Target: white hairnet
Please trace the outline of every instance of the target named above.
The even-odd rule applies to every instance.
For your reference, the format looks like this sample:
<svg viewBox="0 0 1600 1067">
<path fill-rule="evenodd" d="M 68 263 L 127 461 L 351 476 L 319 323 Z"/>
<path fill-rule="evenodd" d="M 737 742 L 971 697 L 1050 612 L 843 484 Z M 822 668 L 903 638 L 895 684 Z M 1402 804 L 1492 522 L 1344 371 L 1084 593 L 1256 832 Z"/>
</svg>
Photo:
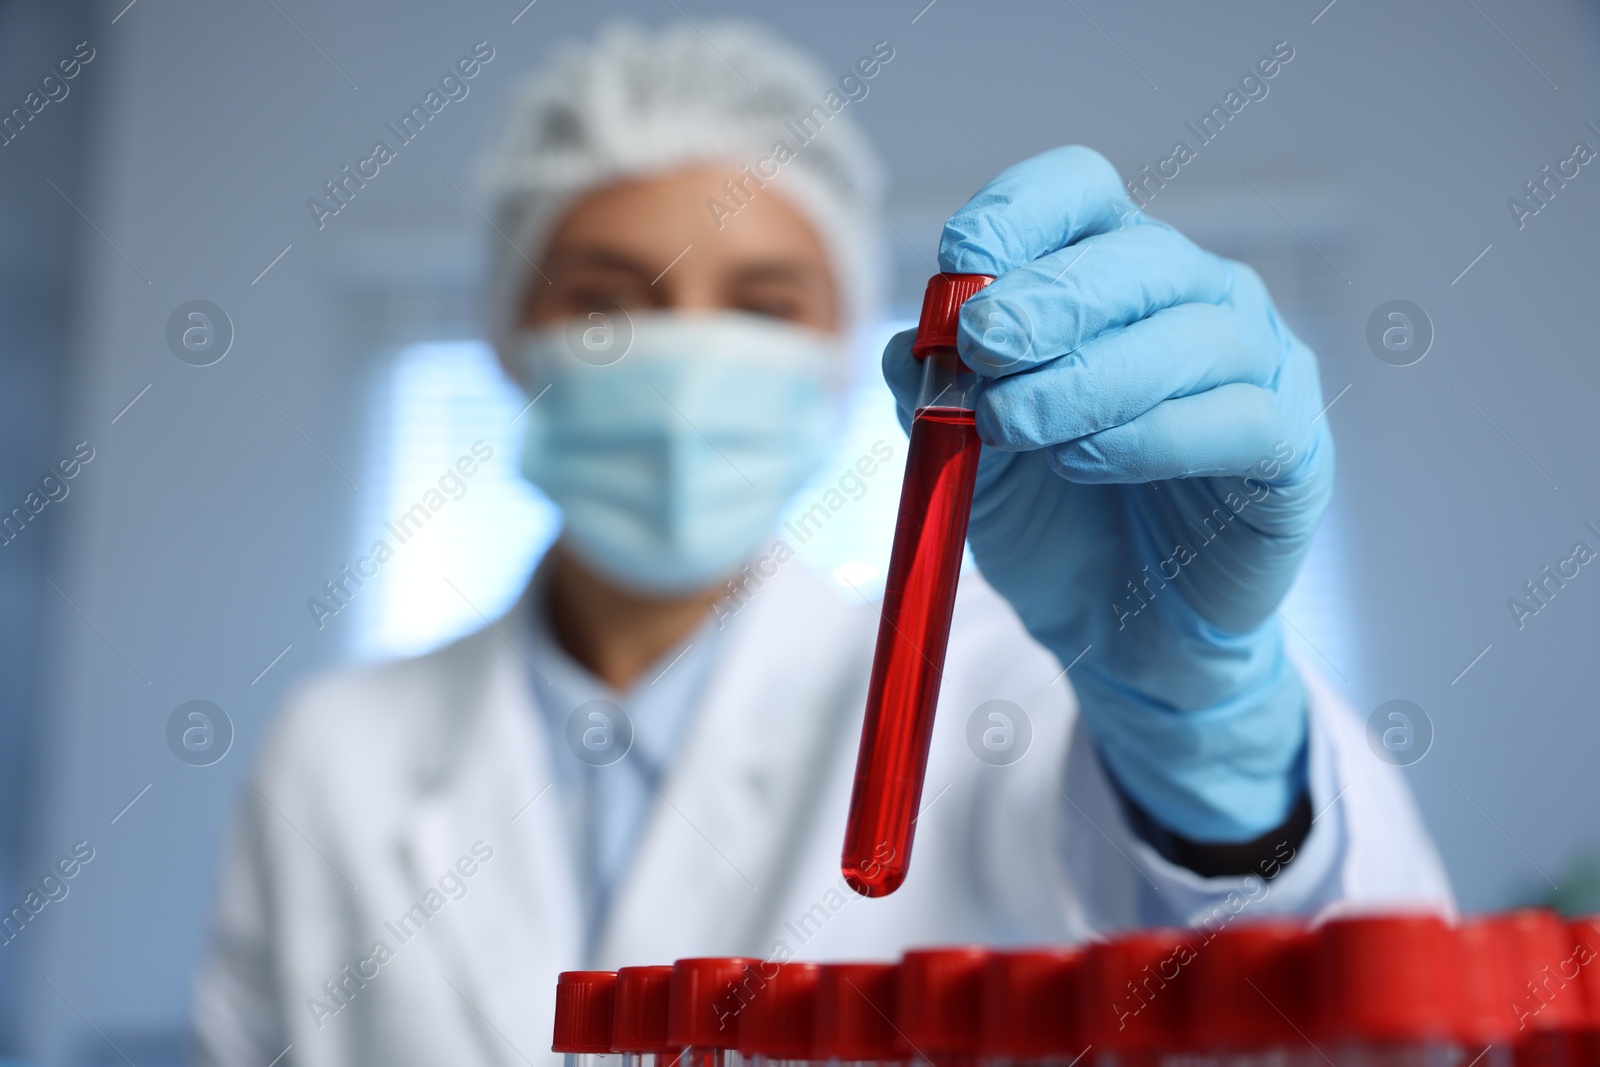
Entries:
<svg viewBox="0 0 1600 1067">
<path fill-rule="evenodd" d="M 568 45 L 516 92 L 509 123 L 485 164 L 484 173 L 494 226 L 512 243 L 495 236 L 488 295 L 491 337 L 504 353 L 515 332 L 527 286 L 556 222 L 574 199 L 601 184 L 697 162 L 727 162 L 735 179 L 741 166 L 772 156 L 777 142 L 784 142 L 794 154 L 756 195 L 775 190 L 808 217 L 830 257 L 847 328 L 875 309 L 881 257 L 879 221 L 875 207 L 884 185 L 880 160 L 846 105 L 831 113 L 824 99 L 843 100 L 834 77 L 813 57 L 753 23 L 709 19 L 696 27 L 683 22 L 655 31 L 630 22 L 608 23 L 592 42 Z M 822 128 L 804 142 L 791 124 L 803 116 L 814 116 L 809 129 Z"/>
</svg>

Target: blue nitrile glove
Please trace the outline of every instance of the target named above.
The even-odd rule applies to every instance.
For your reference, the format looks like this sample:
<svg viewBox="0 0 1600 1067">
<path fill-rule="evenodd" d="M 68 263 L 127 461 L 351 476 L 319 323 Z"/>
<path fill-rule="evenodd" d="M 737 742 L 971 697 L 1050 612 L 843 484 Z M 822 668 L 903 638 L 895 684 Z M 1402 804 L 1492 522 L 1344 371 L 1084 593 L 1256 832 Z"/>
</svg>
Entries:
<svg viewBox="0 0 1600 1067">
<path fill-rule="evenodd" d="M 1137 213 L 1110 163 L 1090 149 L 1073 146 L 1050 151 L 1003 171 L 947 222 L 938 251 L 942 271 L 997 276 L 962 309 L 958 347 L 965 363 L 989 379 L 977 405 L 977 427 L 984 444 L 968 538 L 980 572 L 1013 606 L 1031 634 L 1066 664 L 1101 757 L 1121 788 L 1164 828 L 1200 843 L 1248 841 L 1283 824 L 1305 789 L 1306 694 L 1286 656 L 1277 607 L 1291 584 L 1332 490 L 1334 459 L 1314 356 L 1284 325 L 1254 271 L 1201 250 L 1168 226 Z M 908 331 L 893 338 L 884 355 L 884 371 L 907 424 L 920 376 Z"/>
</svg>

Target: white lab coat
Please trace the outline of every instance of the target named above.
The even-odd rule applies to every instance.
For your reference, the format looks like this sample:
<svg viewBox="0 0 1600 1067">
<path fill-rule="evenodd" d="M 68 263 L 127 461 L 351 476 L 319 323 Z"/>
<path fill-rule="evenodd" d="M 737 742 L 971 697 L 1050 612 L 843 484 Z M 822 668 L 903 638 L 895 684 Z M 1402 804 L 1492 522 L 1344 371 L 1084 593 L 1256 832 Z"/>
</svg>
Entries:
<svg viewBox="0 0 1600 1067">
<path fill-rule="evenodd" d="M 1130 926 L 1193 923 L 1213 929 L 1236 914 L 1309 913 L 1339 904 L 1452 908 L 1443 868 L 1398 774 L 1367 751 L 1361 723 L 1310 672 L 1312 832 L 1277 879 L 1202 878 L 1166 862 L 1129 830 L 1082 726 L 1060 664 L 1028 636 L 1008 606 L 974 574 L 962 580 L 910 877 L 899 893 L 875 902 L 854 897 L 840 883 L 838 861 L 877 619 L 873 610 L 843 601 L 798 562 L 788 563 L 732 618 L 684 749 L 666 781 L 592 960 L 582 960 L 580 890 L 549 748 L 522 653 L 526 603 L 493 626 L 423 657 L 316 680 L 282 712 L 261 759 L 222 873 L 214 948 L 194 991 L 202 1061 L 244 1067 L 299 1064 L 447 1065 L 549 1063 L 554 984 L 560 969 L 669 962 L 679 956 L 740 954 L 781 959 L 892 958 L 910 944 L 1067 942 Z M 967 718 L 981 702 L 1012 700 L 1030 716 L 1034 734 L 1027 756 L 1010 767 L 987 766 L 967 748 Z"/>
</svg>

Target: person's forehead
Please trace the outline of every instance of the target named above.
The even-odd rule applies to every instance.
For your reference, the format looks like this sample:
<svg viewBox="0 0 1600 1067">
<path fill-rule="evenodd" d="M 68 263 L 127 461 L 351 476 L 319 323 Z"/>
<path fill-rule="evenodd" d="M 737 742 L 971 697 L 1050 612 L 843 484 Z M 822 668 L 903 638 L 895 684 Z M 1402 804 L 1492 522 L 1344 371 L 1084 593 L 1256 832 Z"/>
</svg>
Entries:
<svg viewBox="0 0 1600 1067">
<path fill-rule="evenodd" d="M 813 225 L 772 181 L 760 186 L 735 164 L 700 163 L 614 182 L 580 196 L 566 211 L 552 234 L 551 253 L 567 254 L 592 249 L 597 264 L 606 252 L 629 251 L 651 258 L 663 253 L 718 265 L 759 263 L 773 273 L 806 262 L 826 264 L 825 252 Z"/>
</svg>

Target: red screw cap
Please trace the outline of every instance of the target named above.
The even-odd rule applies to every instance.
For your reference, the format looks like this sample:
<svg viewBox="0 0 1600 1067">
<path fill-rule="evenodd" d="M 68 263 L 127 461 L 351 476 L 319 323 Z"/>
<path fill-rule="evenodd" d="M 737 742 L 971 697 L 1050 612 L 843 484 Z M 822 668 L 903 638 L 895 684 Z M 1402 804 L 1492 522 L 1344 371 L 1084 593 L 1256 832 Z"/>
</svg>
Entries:
<svg viewBox="0 0 1600 1067">
<path fill-rule="evenodd" d="M 1437 916 L 1415 914 L 1340 918 L 1327 924 L 1317 933 L 1313 985 L 1317 1033 L 1329 1038 L 1406 1043 L 1448 1039 L 1455 1034 L 1461 986 L 1455 960 L 1457 951 L 1451 931 Z"/>
<path fill-rule="evenodd" d="M 1583 988 L 1576 983 L 1586 966 L 1580 960 L 1589 958 L 1594 964 L 1590 939 L 1575 939 L 1556 913 L 1539 909 L 1525 909 L 1500 915 L 1490 920 L 1500 931 L 1505 954 L 1507 985 L 1504 997 L 1509 1003 L 1510 1023 L 1521 1037 L 1528 1032 L 1566 1031 L 1581 1028 L 1587 1017 Z"/>
<path fill-rule="evenodd" d="M 970 1055 L 977 1050 L 983 977 L 990 952 L 982 947 L 970 946 L 953 948 L 917 950 L 905 953 L 899 971 L 897 1017 L 902 1040 L 914 1052 L 927 1056 Z"/>
<path fill-rule="evenodd" d="M 1463 1043 L 1474 1048 L 1513 1041 L 1515 1032 L 1514 1017 L 1508 1010 L 1508 991 L 1510 987 L 1504 931 L 1493 919 L 1467 922 L 1456 930 L 1455 935 L 1460 982 L 1460 1017 L 1458 1035 Z"/>
<path fill-rule="evenodd" d="M 1185 1009 L 1179 995 L 1189 983 L 1181 981 L 1183 969 L 1196 958 L 1190 933 L 1167 929 L 1128 934 L 1110 942 L 1093 944 L 1086 951 L 1079 1001 L 1089 1041 L 1104 1049 L 1130 1052 L 1169 1049 L 1178 1046 Z"/>
<path fill-rule="evenodd" d="M 978 1055 L 993 1059 L 1016 1059 L 1073 1058 L 1087 1043 L 1078 1020 L 1079 984 L 1083 959 L 1080 951 L 1062 948 L 1007 952 L 990 957 L 984 978 Z"/>
<path fill-rule="evenodd" d="M 669 995 L 673 968 L 669 966 L 640 966 L 620 969 L 617 974 L 610 1049 L 615 1052 L 656 1053 L 673 1051 L 667 1039 Z"/>
<path fill-rule="evenodd" d="M 816 963 L 754 963 L 747 969 L 745 984 L 754 994 L 740 1017 L 738 1032 L 738 1050 L 746 1056 L 757 1054 L 780 1060 L 805 1060 L 811 1057 L 815 996 L 820 968 Z"/>
<path fill-rule="evenodd" d="M 1237 922 L 1220 930 L 1208 941 L 1197 941 L 1190 976 L 1185 978 L 1189 1037 L 1198 1049 L 1235 1051 L 1303 1045 L 1310 1007 L 1307 960 L 1309 940 L 1302 927 L 1286 921 Z"/>
<path fill-rule="evenodd" d="M 912 348 L 913 355 L 919 359 L 924 358 L 933 348 L 956 346 L 959 315 L 962 304 L 974 294 L 994 281 L 994 277 L 988 275 L 939 273 L 930 278 L 926 288 L 918 327 Z"/>
<path fill-rule="evenodd" d="M 609 1053 L 611 1049 L 611 1032 L 617 973 L 608 971 L 570 971 L 559 974 L 558 979 L 552 1051 L 564 1053 Z"/>
<path fill-rule="evenodd" d="M 836 1059 L 842 1061 L 892 1061 L 902 1057 L 894 1022 L 897 1012 L 898 966 L 890 963 L 844 963 L 822 965 L 816 989 L 813 1059 Z"/>
<path fill-rule="evenodd" d="M 742 957 L 681 959 L 674 963 L 669 995 L 668 1040 L 674 1049 L 693 1046 L 733 1050 L 737 1048 L 740 1016 L 754 993 L 746 984 L 746 969 L 759 961 Z"/>
<path fill-rule="evenodd" d="M 1584 1031 L 1590 1034 L 1600 1034 L 1600 916 L 1591 916 L 1584 919 L 1575 920 L 1568 925 L 1569 938 L 1573 945 L 1574 957 L 1579 961 L 1580 969 L 1576 982 L 1582 993 L 1581 999 L 1585 1010 Z M 1600 1062 L 1599 1058 L 1590 1062 Z"/>
</svg>

